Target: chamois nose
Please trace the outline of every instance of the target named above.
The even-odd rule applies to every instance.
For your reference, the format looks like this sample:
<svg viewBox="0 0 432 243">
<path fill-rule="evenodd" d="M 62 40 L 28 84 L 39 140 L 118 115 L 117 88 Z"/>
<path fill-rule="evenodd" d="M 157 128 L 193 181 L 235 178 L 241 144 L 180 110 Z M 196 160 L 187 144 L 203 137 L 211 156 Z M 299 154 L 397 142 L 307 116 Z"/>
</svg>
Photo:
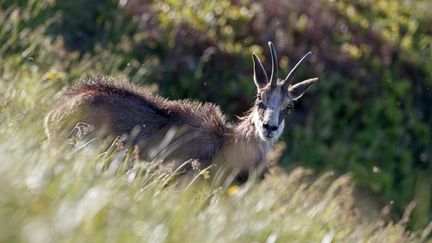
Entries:
<svg viewBox="0 0 432 243">
<path fill-rule="evenodd" d="M 263 128 L 269 131 L 276 131 L 278 128 L 278 126 L 273 126 L 266 123 L 264 123 L 263 126 Z"/>
</svg>

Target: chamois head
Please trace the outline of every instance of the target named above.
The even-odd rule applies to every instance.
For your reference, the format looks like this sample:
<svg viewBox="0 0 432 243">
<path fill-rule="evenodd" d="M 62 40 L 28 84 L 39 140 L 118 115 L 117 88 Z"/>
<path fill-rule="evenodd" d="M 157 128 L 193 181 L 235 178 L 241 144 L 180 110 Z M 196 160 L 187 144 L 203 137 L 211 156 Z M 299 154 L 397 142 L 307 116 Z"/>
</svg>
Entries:
<svg viewBox="0 0 432 243">
<path fill-rule="evenodd" d="M 256 111 L 253 120 L 258 136 L 265 141 L 274 141 L 278 139 L 283 131 L 285 123 L 284 120 L 285 114 L 292 108 L 293 102 L 301 97 L 310 86 L 316 82 L 319 78 L 308 79 L 291 86 L 292 77 L 293 78 L 301 63 L 307 59 L 312 53 L 308 52 L 294 67 L 289 73 L 286 78 L 282 80 L 278 78 L 278 65 L 275 47 L 270 41 L 268 44 L 271 52 L 272 64 L 272 71 L 269 79 L 266 73 L 261 62 L 255 53 L 253 54 L 254 80 L 257 87 Z"/>
</svg>

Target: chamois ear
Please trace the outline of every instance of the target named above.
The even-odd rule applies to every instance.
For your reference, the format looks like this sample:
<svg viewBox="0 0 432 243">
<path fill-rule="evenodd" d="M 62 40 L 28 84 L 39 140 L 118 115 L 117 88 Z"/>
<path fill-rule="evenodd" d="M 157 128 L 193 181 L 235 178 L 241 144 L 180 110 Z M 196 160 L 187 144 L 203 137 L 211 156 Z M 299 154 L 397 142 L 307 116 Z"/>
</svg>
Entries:
<svg viewBox="0 0 432 243">
<path fill-rule="evenodd" d="M 293 100 L 296 100 L 300 98 L 307 90 L 311 85 L 317 82 L 318 78 L 310 78 L 312 79 L 308 79 L 289 87 L 288 90 L 288 92 L 290 96 Z"/>
<path fill-rule="evenodd" d="M 267 85 L 268 81 L 268 78 L 263 66 L 261 62 L 255 53 L 253 53 L 253 65 L 254 73 L 253 78 L 256 85 L 258 89 L 260 89 Z"/>
</svg>

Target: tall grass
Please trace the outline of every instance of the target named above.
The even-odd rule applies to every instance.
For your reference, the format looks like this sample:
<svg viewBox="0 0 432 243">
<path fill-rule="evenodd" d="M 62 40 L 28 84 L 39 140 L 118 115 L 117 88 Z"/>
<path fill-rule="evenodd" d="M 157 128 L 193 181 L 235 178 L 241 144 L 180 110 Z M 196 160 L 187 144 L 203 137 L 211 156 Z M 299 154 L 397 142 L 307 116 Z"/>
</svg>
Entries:
<svg viewBox="0 0 432 243">
<path fill-rule="evenodd" d="M 419 237 L 408 233 L 402 223 L 392 223 L 371 215 L 378 214 L 373 208 L 366 208 L 375 213 L 367 212 L 357 207 L 350 176 L 335 177 L 329 172 L 315 179 L 309 170 L 298 168 L 287 174 L 280 171 L 260 182 L 249 182 L 241 186 L 232 186 L 228 188 L 213 187 L 204 179 L 189 185 L 190 180 L 178 178 L 174 175 L 153 167 L 150 163 L 135 160 L 131 157 L 119 155 L 115 149 L 103 152 L 88 147 L 72 154 L 60 149 L 44 147 L 39 123 L 32 115 L 26 114 L 20 118 L 16 116 L 0 127 L 1 140 L 0 153 L 2 160 L 0 171 L 0 241 L 5 242 L 193 242 L 355 242 L 413 242 L 420 241 Z"/>
</svg>

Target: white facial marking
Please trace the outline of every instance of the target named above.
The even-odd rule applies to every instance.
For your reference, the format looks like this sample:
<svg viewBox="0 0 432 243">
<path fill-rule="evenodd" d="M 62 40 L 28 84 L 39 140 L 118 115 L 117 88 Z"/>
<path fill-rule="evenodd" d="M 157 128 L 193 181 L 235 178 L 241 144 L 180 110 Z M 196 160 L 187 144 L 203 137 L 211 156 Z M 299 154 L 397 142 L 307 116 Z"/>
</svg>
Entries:
<svg viewBox="0 0 432 243">
<path fill-rule="evenodd" d="M 252 119 L 254 123 L 256 129 L 255 129 L 257 134 L 255 135 L 258 135 L 264 142 L 265 140 L 264 131 L 262 129 L 262 125 L 263 125 L 259 118 L 259 116 L 258 112 L 253 112 L 253 116 Z"/>
<path fill-rule="evenodd" d="M 279 125 L 278 129 L 274 132 L 272 133 L 274 134 L 272 139 L 273 141 L 277 141 L 281 135 L 284 129 L 284 125 L 285 125 L 284 119 L 282 119 L 281 123 Z"/>
</svg>

